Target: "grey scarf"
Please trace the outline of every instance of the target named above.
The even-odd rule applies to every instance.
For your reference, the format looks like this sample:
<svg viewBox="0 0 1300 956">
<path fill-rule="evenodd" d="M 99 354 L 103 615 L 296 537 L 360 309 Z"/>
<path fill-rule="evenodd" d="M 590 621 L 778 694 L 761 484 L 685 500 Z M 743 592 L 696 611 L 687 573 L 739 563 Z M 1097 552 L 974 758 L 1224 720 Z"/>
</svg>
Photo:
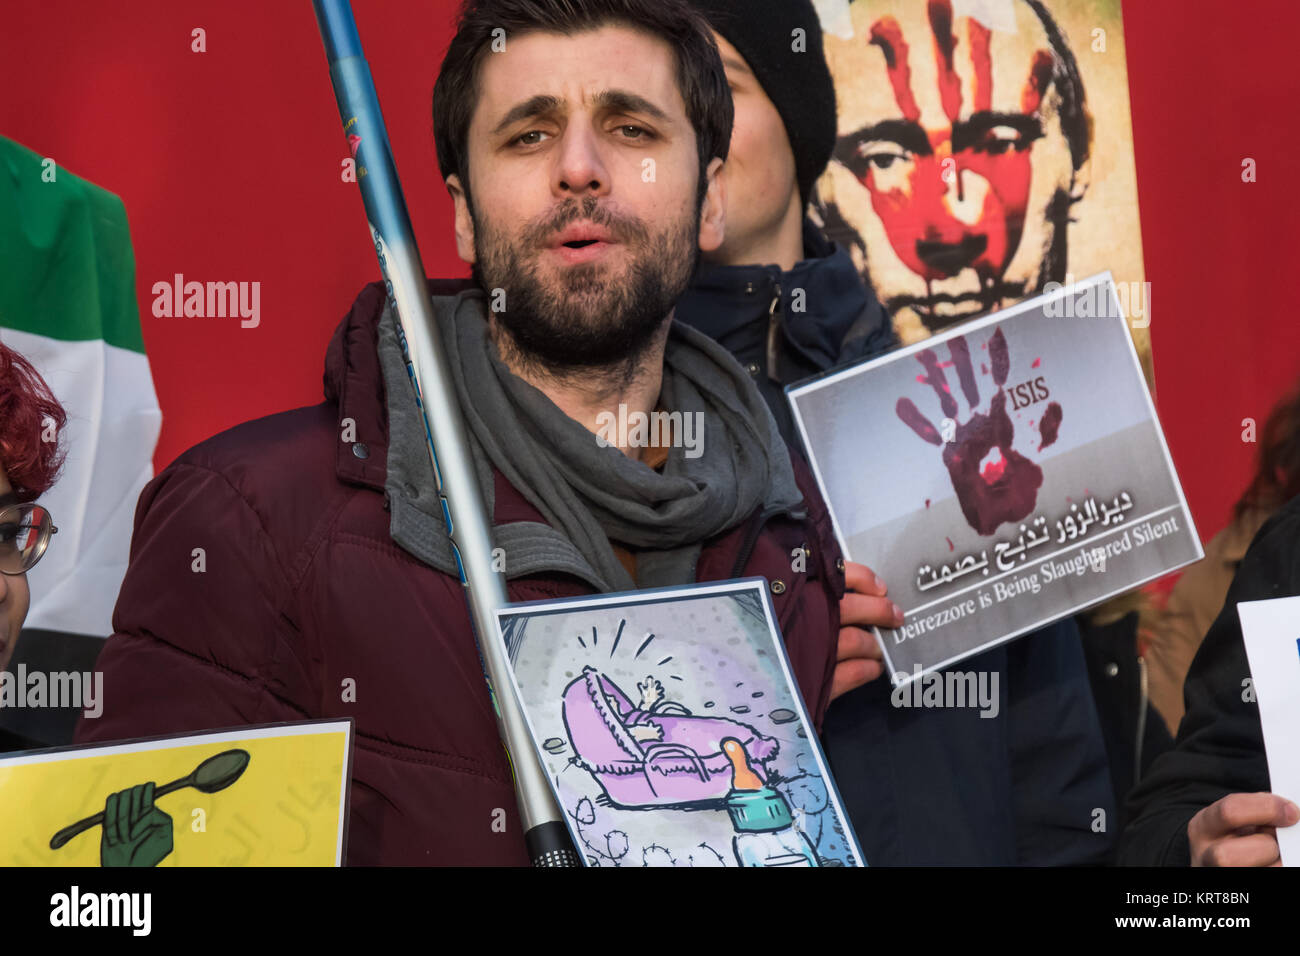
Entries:
<svg viewBox="0 0 1300 956">
<path fill-rule="evenodd" d="M 486 459 L 584 556 L 606 591 L 691 583 L 703 541 L 738 525 L 759 508 L 791 508 L 801 501 L 783 439 L 757 388 L 728 352 L 708 337 L 680 323 L 673 323 L 666 347 L 660 408 L 696 417 L 703 426 L 697 457 L 689 457 L 681 444 L 671 447 L 662 473 L 628 457 L 616 447 L 602 445 L 589 429 L 565 415 L 547 396 L 509 371 L 489 338 L 483 292 L 474 289 L 453 297 L 435 297 L 434 310 L 482 478 Z M 633 581 L 611 547 L 611 540 L 637 551 L 638 582 Z"/>
</svg>

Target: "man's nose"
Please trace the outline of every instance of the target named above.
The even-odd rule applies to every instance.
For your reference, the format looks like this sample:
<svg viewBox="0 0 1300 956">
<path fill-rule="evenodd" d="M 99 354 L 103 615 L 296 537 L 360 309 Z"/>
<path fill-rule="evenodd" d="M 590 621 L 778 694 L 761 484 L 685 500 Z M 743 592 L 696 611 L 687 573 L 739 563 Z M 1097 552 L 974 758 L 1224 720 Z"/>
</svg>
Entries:
<svg viewBox="0 0 1300 956">
<path fill-rule="evenodd" d="M 575 122 L 569 124 L 562 136 L 554 175 L 553 190 L 558 197 L 580 196 L 590 191 L 598 195 L 607 193 L 610 185 L 608 172 L 602 159 L 596 130 L 586 124 Z"/>
</svg>

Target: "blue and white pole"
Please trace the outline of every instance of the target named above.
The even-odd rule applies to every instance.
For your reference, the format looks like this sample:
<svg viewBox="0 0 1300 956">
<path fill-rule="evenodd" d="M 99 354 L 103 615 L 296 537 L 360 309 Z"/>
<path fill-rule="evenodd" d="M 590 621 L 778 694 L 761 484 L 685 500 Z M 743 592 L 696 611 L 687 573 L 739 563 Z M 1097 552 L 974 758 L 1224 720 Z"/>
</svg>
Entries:
<svg viewBox="0 0 1300 956">
<path fill-rule="evenodd" d="M 418 407 L 421 411 L 438 492 L 455 551 L 502 740 L 512 766 L 520 815 L 530 856 L 535 866 L 575 866 L 581 864 L 548 783 L 510 681 L 504 643 L 498 637 L 495 611 L 508 602 L 503 581 L 492 565 L 490 523 L 476 478 L 451 377 L 436 331 L 426 280 L 370 71 L 364 56 L 349 0 L 313 0 L 340 114 L 354 159 L 370 233 L 386 282 L 388 296 L 398 318 L 401 339 Z"/>
</svg>

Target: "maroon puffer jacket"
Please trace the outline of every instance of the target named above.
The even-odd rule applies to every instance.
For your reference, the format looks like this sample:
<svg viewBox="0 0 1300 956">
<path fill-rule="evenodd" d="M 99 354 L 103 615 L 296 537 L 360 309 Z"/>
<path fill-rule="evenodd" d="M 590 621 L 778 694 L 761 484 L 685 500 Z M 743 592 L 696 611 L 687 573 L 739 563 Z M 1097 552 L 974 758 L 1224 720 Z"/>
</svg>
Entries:
<svg viewBox="0 0 1300 956">
<path fill-rule="evenodd" d="M 348 864 L 527 864 L 508 768 L 498 736 L 459 581 L 423 563 L 393 542 L 384 488 L 388 437 L 384 384 L 375 341 L 384 298 L 379 283 L 366 287 L 336 332 L 327 352 L 324 403 L 247 422 L 193 447 L 147 485 L 138 504 L 129 566 L 114 614 L 114 631 L 96 665 L 104 672 L 104 714 L 79 725 L 78 741 L 96 741 L 304 719 L 355 718 Z M 828 704 L 844 578 L 829 519 L 810 473 L 797 461 L 795 470 L 809 516 L 755 517 L 706 545 L 697 563 L 698 581 L 759 576 L 768 578 L 794 673 L 818 726 Z M 591 594 L 585 581 L 560 573 L 527 575 L 507 581 L 512 602 Z M 497 472 L 494 524 L 545 521 Z M 791 572 L 793 550 L 808 547 L 807 572 Z M 358 448 L 340 440 L 342 420 L 354 420 Z M 461 283 L 430 283 L 431 294 L 455 293 Z M 492 826 L 496 807 L 507 810 L 506 832 Z M 192 571 L 195 548 L 204 548 L 205 571 Z M 355 702 L 343 702 L 342 685 L 355 680 Z"/>
</svg>

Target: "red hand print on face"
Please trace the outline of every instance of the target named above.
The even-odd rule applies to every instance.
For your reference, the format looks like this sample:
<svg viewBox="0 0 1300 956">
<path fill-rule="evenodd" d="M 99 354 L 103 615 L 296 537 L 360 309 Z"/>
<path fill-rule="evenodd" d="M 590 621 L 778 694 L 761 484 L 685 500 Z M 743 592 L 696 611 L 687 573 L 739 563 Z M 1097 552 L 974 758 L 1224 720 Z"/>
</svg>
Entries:
<svg viewBox="0 0 1300 956">
<path fill-rule="evenodd" d="M 943 457 L 966 522 L 980 535 L 991 535 L 1002 522 L 1017 522 L 1032 512 L 1042 480 L 1042 468 L 1013 449 L 1014 425 L 1007 411 L 1004 388 L 1011 363 L 1004 334 L 998 328 L 988 342 L 992 377 L 997 387 L 986 415 L 975 411 L 981 400 L 965 336 L 954 337 L 949 344 L 950 357 L 971 412 L 968 422 L 957 422 L 953 441 L 945 443 L 931 421 L 922 414 L 912 400 L 903 396 L 896 404 L 896 415 L 920 437 L 933 445 L 943 445 Z M 956 420 L 958 407 L 936 353 L 928 348 L 917 355 L 927 374 L 919 379 L 933 388 L 945 418 Z M 1061 405 L 1052 401 L 1042 417 L 1040 450 L 1055 442 L 1062 417 Z"/>
<path fill-rule="evenodd" d="M 951 0 L 928 0 L 927 10 L 931 36 L 909 45 L 897 20 L 886 15 L 872 25 L 869 42 L 880 49 L 901 119 L 885 119 L 844 138 L 835 154 L 870 192 L 872 205 L 899 260 L 928 283 L 974 270 L 983 289 L 996 290 L 1020 243 L 1030 192 L 1032 143 L 1043 135 L 1038 111 L 1051 80 L 1054 62 L 1050 51 L 1038 50 L 1031 57 L 1017 112 L 994 112 L 989 29 L 973 18 L 964 18 L 966 44 L 955 32 Z M 946 122 L 934 129 L 923 126 L 909 58 L 922 55 L 926 45 L 931 47 L 936 66 L 936 91 Z M 967 116 L 958 66 L 963 56 L 970 67 L 972 99 Z"/>
</svg>

